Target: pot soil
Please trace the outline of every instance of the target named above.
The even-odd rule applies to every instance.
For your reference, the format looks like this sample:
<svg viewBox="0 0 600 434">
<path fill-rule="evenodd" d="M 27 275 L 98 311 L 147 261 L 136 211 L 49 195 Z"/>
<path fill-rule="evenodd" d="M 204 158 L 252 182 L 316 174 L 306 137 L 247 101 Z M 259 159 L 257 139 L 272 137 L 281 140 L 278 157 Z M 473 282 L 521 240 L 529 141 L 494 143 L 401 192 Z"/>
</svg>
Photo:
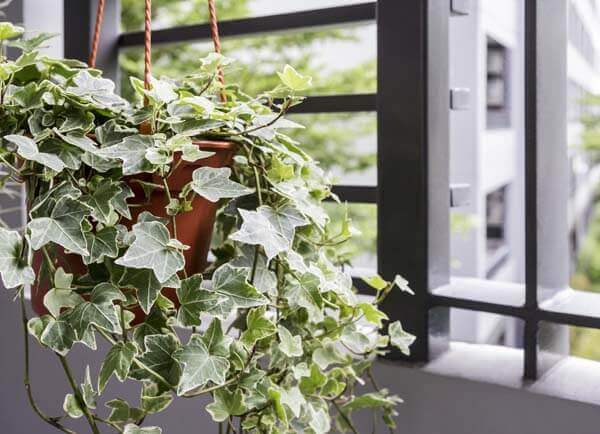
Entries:
<svg viewBox="0 0 600 434">
<path fill-rule="evenodd" d="M 184 252 L 186 275 L 192 275 L 203 271 L 206 267 L 218 203 L 213 203 L 198 195 L 194 195 L 191 211 L 178 214 L 175 218 L 178 240 L 190 248 Z M 182 161 L 179 154 L 175 155 L 173 165 L 175 169 L 167 180 L 171 196 L 177 197 L 185 185 L 191 181 L 193 171 L 200 167 L 209 167 L 218 168 L 230 166 L 237 147 L 234 143 L 221 141 L 194 141 L 201 150 L 214 152 L 213 156 L 193 162 Z M 158 217 L 168 219 L 168 227 L 173 237 L 172 222 L 165 209 L 168 203 L 168 194 L 162 189 L 154 189 L 148 201 L 138 181 L 149 181 L 162 186 L 162 180 L 156 175 L 147 174 L 126 179 L 135 196 L 128 203 L 139 206 L 131 207 L 132 220 L 123 223 L 130 229 L 142 212 L 147 211 Z M 56 246 L 52 255 L 56 267 L 63 267 L 66 271 L 80 275 L 87 274 L 87 268 L 78 255 L 67 254 L 61 246 Z M 44 296 L 51 289 L 47 278 L 33 284 L 31 297 L 33 309 L 39 316 L 49 314 L 43 303 Z M 163 288 L 162 293 L 178 307 L 179 303 L 174 288 Z M 37 276 L 40 270 L 43 260 L 42 252 L 38 251 L 34 254 L 33 266 Z M 130 310 L 136 315 L 133 324 L 138 324 L 145 319 L 145 315 L 139 306 L 134 306 Z"/>
</svg>

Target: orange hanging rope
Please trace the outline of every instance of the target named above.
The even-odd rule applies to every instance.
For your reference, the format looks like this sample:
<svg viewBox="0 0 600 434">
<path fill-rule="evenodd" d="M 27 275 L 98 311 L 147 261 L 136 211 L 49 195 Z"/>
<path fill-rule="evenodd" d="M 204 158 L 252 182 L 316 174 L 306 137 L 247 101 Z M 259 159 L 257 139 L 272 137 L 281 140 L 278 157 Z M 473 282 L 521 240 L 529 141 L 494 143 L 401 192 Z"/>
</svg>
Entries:
<svg viewBox="0 0 600 434">
<path fill-rule="evenodd" d="M 151 73 L 151 12 L 152 8 L 151 4 L 151 0 L 145 0 L 145 4 L 144 41 L 144 85 L 146 89 L 150 89 Z"/>
<path fill-rule="evenodd" d="M 91 68 L 95 68 L 98 49 L 101 31 L 104 15 L 105 0 L 99 0 L 96 13 L 95 25 L 92 44 L 91 50 L 89 58 L 88 64 Z"/>
<path fill-rule="evenodd" d="M 221 53 L 221 45 L 220 41 L 218 25 L 216 9 L 215 0 L 208 0 L 209 21 L 211 33 L 211 37 L 213 42 L 215 52 L 219 54 Z M 217 73 L 218 79 L 223 86 L 224 84 L 224 75 L 223 71 L 220 66 Z"/>
</svg>

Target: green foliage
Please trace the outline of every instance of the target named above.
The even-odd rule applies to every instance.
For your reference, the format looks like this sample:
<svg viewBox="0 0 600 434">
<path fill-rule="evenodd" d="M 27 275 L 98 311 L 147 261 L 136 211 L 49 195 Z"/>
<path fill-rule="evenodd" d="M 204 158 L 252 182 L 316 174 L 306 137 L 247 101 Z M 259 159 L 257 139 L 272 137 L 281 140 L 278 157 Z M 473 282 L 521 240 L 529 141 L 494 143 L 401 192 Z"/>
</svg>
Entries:
<svg viewBox="0 0 600 434">
<path fill-rule="evenodd" d="M 375 289 L 371 300 L 358 299 L 351 277 L 340 267 L 347 259 L 342 248 L 355 232 L 347 215 L 335 226 L 322 205 L 331 194 L 331 182 L 322 168 L 282 131 L 299 125 L 284 118 L 289 108 L 303 100 L 296 92 L 310 85 L 310 78 L 288 66 L 283 69 L 279 85 L 252 98 L 233 85 L 224 88 L 215 80 L 217 65 L 232 62 L 214 54 L 198 62 L 195 73 L 175 79 L 153 79 L 148 90 L 133 80 L 138 101 L 148 100 L 148 106 L 130 103 L 114 94 L 114 84 L 80 62 L 50 59 L 29 48 L 15 61 L 1 61 L 8 75 L 0 80 L 2 103 L 0 158 L 13 180 L 25 184 L 29 221 L 23 232 L 1 230 L 0 273 L 4 283 L 23 297 L 23 286 L 32 282 L 50 288 L 43 301 L 50 314 L 29 320 L 27 329 L 41 344 L 59 355 L 73 392 L 64 399 L 64 412 L 72 418 L 85 417 L 93 433 L 99 433 L 98 423 L 105 423 L 124 433 L 161 433 L 161 428 L 142 426 L 146 415 L 163 411 L 175 397 L 212 396 L 212 402 L 206 408 L 215 422 L 231 422 L 238 417 L 246 433 L 328 432 L 331 428 L 330 413 L 338 410 L 342 429 L 351 427 L 351 412 L 359 408 L 380 409 L 386 423 L 393 427 L 393 406 L 399 401 L 382 389 L 366 395 L 363 386 L 367 368 L 391 343 L 406 353 L 414 338 L 396 322 L 389 325 L 389 337 L 384 331 L 388 317 L 377 307 L 392 290 L 411 291 L 401 277 L 389 283 L 377 276 L 367 280 Z M 176 216 L 194 211 L 191 204 L 195 194 L 217 204 L 215 262 L 201 274 L 186 276 L 184 246 L 177 234 Z M 181 190 L 171 190 L 168 181 L 181 160 L 196 161 L 208 157 L 193 142 L 202 139 L 234 142 L 238 152 L 230 169 L 198 168 Z M 97 336 L 111 345 L 94 382 L 88 369 L 82 384 L 78 387 L 65 357 L 78 342 L 95 351 Z M 165 218 L 137 211 L 131 188 L 141 186 L 166 195 Z M 110 395 L 109 380 L 113 375 L 120 381 L 137 381 L 142 385 L 139 407 Z M 105 400 L 111 414 L 105 420 L 96 414 L 97 400 Z M 64 272 L 56 257 L 81 265 Z M 183 344 L 180 337 L 183 328 L 191 328 L 190 340 Z M 33 270 L 34 257 L 43 263 Z M 44 418 L 55 427 L 58 419 Z M 171 206 L 175 201 L 189 206 Z"/>
</svg>

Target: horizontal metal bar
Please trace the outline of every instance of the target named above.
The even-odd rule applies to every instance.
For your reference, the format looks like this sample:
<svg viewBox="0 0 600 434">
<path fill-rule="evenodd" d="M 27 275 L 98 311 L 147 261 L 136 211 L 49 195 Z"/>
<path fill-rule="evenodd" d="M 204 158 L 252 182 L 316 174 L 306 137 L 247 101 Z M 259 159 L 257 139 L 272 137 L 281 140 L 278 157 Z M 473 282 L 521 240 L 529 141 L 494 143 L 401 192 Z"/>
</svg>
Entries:
<svg viewBox="0 0 600 434">
<path fill-rule="evenodd" d="M 355 23 L 375 20 L 376 12 L 376 2 L 368 2 L 354 5 L 335 7 L 273 15 L 222 21 L 218 24 L 221 37 L 228 37 L 250 35 L 321 26 Z M 202 40 L 210 38 L 210 26 L 206 23 L 193 25 L 181 26 L 153 31 L 152 38 L 153 44 L 173 43 Z M 144 41 L 144 31 L 121 33 L 118 42 L 119 47 L 141 46 Z"/>
<path fill-rule="evenodd" d="M 332 190 L 340 199 L 342 201 L 353 203 L 360 203 L 373 204 L 377 203 L 377 187 L 371 186 L 357 186 L 335 185 Z"/>
<path fill-rule="evenodd" d="M 352 95 L 338 95 L 316 96 L 307 97 L 304 102 L 291 108 L 290 113 L 335 113 L 362 112 L 377 111 L 376 102 L 377 98 L 376 94 L 354 94 Z"/>
<path fill-rule="evenodd" d="M 600 317 L 595 317 L 562 312 L 558 312 L 543 310 L 537 312 L 538 320 L 572 326 L 581 327 L 600 329 Z"/>
<path fill-rule="evenodd" d="M 515 317 L 523 319 L 528 316 L 528 312 L 523 306 L 513 306 L 487 302 L 452 297 L 435 294 L 429 294 L 429 300 L 431 307 L 440 306 L 450 307 L 468 310 L 477 311 Z"/>
</svg>

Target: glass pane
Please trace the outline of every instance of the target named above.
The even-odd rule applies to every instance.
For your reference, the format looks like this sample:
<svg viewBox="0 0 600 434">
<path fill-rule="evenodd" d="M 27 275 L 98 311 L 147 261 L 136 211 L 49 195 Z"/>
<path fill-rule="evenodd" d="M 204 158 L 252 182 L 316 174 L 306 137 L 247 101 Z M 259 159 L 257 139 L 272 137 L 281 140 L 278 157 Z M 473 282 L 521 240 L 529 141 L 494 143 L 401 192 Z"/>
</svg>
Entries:
<svg viewBox="0 0 600 434">
<path fill-rule="evenodd" d="M 247 93 L 253 94 L 273 88 L 280 82 L 275 72 L 281 70 L 285 64 L 292 64 L 298 71 L 313 76 L 313 87 L 308 93 L 313 94 L 372 93 L 376 91 L 376 29 L 374 24 L 315 30 L 281 33 L 240 38 L 227 38 L 222 41 L 223 53 L 237 60 L 236 64 L 226 73 L 226 80 L 239 83 Z M 197 66 L 197 60 L 213 50 L 212 45 L 208 42 L 159 45 L 153 48 L 153 74 L 158 77 L 162 75 L 176 77 L 193 72 Z M 132 94 L 128 76 L 133 75 L 139 77 L 143 71 L 143 58 L 142 49 L 137 47 L 122 51 L 120 58 L 120 64 L 122 71 L 122 92 L 126 98 Z"/>
<path fill-rule="evenodd" d="M 334 184 L 375 186 L 377 181 L 376 152 L 376 131 L 376 113 L 325 113 L 323 114 L 311 114 L 291 115 L 289 118 L 307 127 L 305 129 L 289 130 L 288 134 L 300 142 L 304 150 L 320 162 L 322 167 L 331 171 L 334 176 Z"/>
<path fill-rule="evenodd" d="M 217 12 L 220 20 L 225 20 L 268 15 L 293 12 L 337 6 L 343 6 L 365 2 L 363 0 L 290 0 L 286 1 L 276 0 L 220 0 L 217 4 Z M 153 0 L 153 28 L 158 29 L 181 25 L 187 25 L 207 22 L 208 18 L 206 0 Z M 122 18 L 122 26 L 125 31 L 143 30 L 143 4 L 138 0 L 121 0 Z"/>
<path fill-rule="evenodd" d="M 456 341 L 479 344 L 503 346 L 519 348 L 522 347 L 523 322 L 518 319 L 500 315 L 472 311 L 462 309 L 450 308 L 450 334 L 451 340 Z"/>
</svg>

